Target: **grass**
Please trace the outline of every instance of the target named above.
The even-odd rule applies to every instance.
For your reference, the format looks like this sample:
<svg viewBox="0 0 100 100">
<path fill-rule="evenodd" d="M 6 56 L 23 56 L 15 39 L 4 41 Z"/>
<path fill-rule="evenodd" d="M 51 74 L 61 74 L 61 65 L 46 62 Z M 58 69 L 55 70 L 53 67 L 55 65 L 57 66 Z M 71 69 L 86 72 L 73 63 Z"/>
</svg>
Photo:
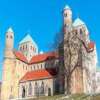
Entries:
<svg viewBox="0 0 100 100">
<path fill-rule="evenodd" d="M 39 97 L 32 99 L 28 99 L 31 100 L 100 100 L 100 94 L 91 96 L 90 95 L 80 94 L 74 94 L 76 95 L 72 95 L 68 96 L 68 99 L 67 96 L 63 95 L 59 95 L 51 96 L 43 97 Z M 23 100 L 25 100 L 24 98 Z"/>
</svg>

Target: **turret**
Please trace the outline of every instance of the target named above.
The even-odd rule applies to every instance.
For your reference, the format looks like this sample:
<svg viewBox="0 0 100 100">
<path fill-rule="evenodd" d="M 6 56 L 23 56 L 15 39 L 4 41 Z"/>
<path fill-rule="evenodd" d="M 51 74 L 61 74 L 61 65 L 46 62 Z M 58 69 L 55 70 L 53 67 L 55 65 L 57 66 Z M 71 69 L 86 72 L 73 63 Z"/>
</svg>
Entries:
<svg viewBox="0 0 100 100">
<path fill-rule="evenodd" d="M 1 100 L 8 100 L 13 97 L 15 96 L 13 96 L 14 90 L 14 82 L 15 76 L 14 78 L 15 74 L 14 71 L 15 73 L 15 62 L 13 50 L 14 38 L 14 33 L 12 29 L 13 28 L 9 28 L 6 33 L 5 42 L 5 52 L 3 64 L 3 70 L 2 77 L 2 81 L 1 96 L 2 94 Z"/>
<path fill-rule="evenodd" d="M 8 58 L 12 57 L 12 53 L 14 44 L 14 33 L 11 27 L 7 30 L 5 40 L 5 57 L 9 57 Z"/>
<path fill-rule="evenodd" d="M 72 24 L 72 13 L 71 8 L 67 5 L 66 5 L 63 11 L 64 21 L 64 26 L 67 26 Z"/>
</svg>

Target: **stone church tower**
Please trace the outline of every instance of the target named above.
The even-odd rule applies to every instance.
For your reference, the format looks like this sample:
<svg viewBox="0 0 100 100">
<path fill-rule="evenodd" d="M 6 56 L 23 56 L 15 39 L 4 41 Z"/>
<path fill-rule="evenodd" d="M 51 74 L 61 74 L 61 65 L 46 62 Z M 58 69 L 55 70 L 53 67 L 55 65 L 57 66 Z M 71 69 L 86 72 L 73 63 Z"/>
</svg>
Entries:
<svg viewBox="0 0 100 100">
<path fill-rule="evenodd" d="M 2 94 L 1 99 L 2 100 L 7 100 L 11 98 L 13 98 L 13 87 L 14 83 L 13 85 L 14 73 L 14 56 L 13 52 L 14 40 L 14 33 L 12 29 L 13 28 L 9 28 L 6 33 L 5 41 L 5 45 L 4 58 L 3 68 L 2 83 L 3 81 L 2 85 L 2 89 L 1 96 Z"/>
<path fill-rule="evenodd" d="M 27 34 L 25 38 L 21 41 L 20 40 L 19 47 L 19 51 L 24 54 L 24 56 L 28 59 L 26 60 L 30 61 L 32 57 L 38 54 L 38 48 L 36 44 L 33 40 L 29 34 Z"/>
<path fill-rule="evenodd" d="M 68 52 L 67 48 L 68 49 L 66 42 L 67 44 L 68 34 L 71 30 L 72 22 L 72 12 L 69 6 L 67 5 L 66 5 L 63 11 L 63 22 L 64 26 L 63 24 L 64 30 L 64 62 L 65 70 L 66 68 L 65 72 L 66 73 L 65 78 L 65 94 L 67 94 L 67 71 L 66 70 L 69 70 L 68 69 L 68 64 L 67 66 L 68 62 L 67 60 L 68 58 L 67 53 L 68 55 L 67 50 Z"/>
<path fill-rule="evenodd" d="M 63 24 L 64 22 L 64 59 L 65 73 L 64 71 L 65 75 L 65 94 L 68 93 L 81 93 L 83 89 L 82 86 L 83 85 L 82 78 L 82 68 L 81 63 L 82 58 L 81 58 L 82 56 L 80 55 L 81 53 L 79 49 L 80 48 L 81 50 L 80 45 L 80 41 L 77 39 L 76 34 L 76 33 L 79 34 L 81 34 L 76 31 L 78 30 L 74 31 L 72 19 L 72 11 L 70 7 L 69 6 L 65 6 L 63 13 L 64 20 Z M 79 80 L 79 83 L 75 81 L 78 80 Z"/>
</svg>

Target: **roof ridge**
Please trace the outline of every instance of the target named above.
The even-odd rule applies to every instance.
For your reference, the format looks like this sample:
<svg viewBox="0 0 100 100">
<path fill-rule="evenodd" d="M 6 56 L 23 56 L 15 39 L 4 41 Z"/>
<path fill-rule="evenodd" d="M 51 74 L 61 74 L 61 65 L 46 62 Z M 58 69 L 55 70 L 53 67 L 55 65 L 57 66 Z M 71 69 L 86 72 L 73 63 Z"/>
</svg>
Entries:
<svg viewBox="0 0 100 100">
<path fill-rule="evenodd" d="M 58 53 L 56 52 L 50 52 L 42 54 L 39 54 L 32 57 L 30 61 L 27 60 L 27 59 L 22 52 L 15 50 L 14 49 L 14 53 L 16 57 L 16 58 L 28 64 L 31 64 L 40 62 L 44 61 L 49 57 L 53 57 L 58 58 Z"/>
<path fill-rule="evenodd" d="M 42 70 L 36 70 L 28 72 L 21 78 L 19 82 L 24 82 L 30 80 L 37 80 L 45 78 L 51 78 L 56 75 L 57 75 L 57 71 L 56 73 L 55 69 L 48 69 L 50 70 L 44 69 L 40 69 Z M 52 73 L 51 74 L 51 72 L 52 72 Z"/>
</svg>

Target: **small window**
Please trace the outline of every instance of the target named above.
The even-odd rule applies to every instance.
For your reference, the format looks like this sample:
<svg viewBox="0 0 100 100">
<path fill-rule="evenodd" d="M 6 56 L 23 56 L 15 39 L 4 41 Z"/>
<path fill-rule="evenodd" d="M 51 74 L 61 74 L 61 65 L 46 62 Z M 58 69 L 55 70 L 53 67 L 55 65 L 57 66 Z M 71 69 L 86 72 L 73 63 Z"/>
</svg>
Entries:
<svg viewBox="0 0 100 100">
<path fill-rule="evenodd" d="M 40 94 L 43 95 L 44 95 L 44 82 L 42 81 L 40 88 Z"/>
<path fill-rule="evenodd" d="M 26 46 L 26 51 L 27 49 L 27 44 Z"/>
<path fill-rule="evenodd" d="M 31 49 L 32 51 L 32 46 L 30 47 Z"/>
<path fill-rule="evenodd" d="M 41 70 L 42 68 L 42 63 L 41 65 Z"/>
<path fill-rule="evenodd" d="M 35 66 L 33 66 L 33 67 L 35 71 Z"/>
<path fill-rule="evenodd" d="M 9 37 L 12 39 L 12 36 Z"/>
<path fill-rule="evenodd" d="M 24 49 L 24 44 L 23 46 L 23 51 Z"/>
<path fill-rule="evenodd" d="M 34 91 L 35 95 L 38 96 L 39 94 L 39 88 L 37 82 L 35 82 Z"/>
<path fill-rule="evenodd" d="M 29 87 L 28 91 L 29 93 L 27 94 L 32 95 L 32 85 L 33 84 L 29 83 Z"/>
<path fill-rule="evenodd" d="M 84 33 L 83 32 L 81 28 L 80 30 L 80 34 Z"/>
<path fill-rule="evenodd" d="M 76 36 L 78 34 L 77 30 L 75 30 Z"/>
<path fill-rule="evenodd" d="M 66 14 L 65 12 L 64 17 L 67 17 L 67 13 Z"/>
<path fill-rule="evenodd" d="M 39 65 L 37 65 L 37 69 L 39 69 Z"/>
</svg>

